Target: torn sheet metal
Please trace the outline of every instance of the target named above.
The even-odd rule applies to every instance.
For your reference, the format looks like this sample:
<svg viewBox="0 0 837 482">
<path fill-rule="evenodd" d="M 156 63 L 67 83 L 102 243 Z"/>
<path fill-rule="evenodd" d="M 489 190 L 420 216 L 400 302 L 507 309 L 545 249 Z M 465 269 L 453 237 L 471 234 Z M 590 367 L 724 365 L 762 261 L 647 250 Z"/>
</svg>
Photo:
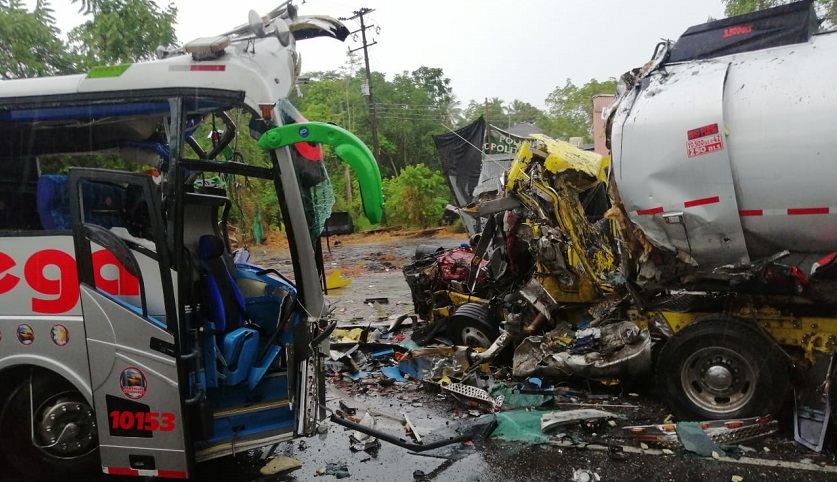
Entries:
<svg viewBox="0 0 837 482">
<path fill-rule="evenodd" d="M 749 261 L 732 172 L 724 113 L 724 86 L 728 63 L 712 62 L 667 67 L 665 75 L 656 73 L 645 79 L 630 112 L 622 118 L 618 115 L 614 125 L 623 126 L 613 135 L 621 140 L 613 143 L 613 175 L 626 211 L 632 222 L 639 226 L 655 245 L 672 252 L 686 252 L 700 265 L 706 267 Z M 675 98 L 679 109 L 670 108 Z"/>
<path fill-rule="evenodd" d="M 423 380 L 427 379 L 438 380 L 444 377 L 460 378 L 470 365 L 468 358 L 468 347 L 432 347 L 413 350 L 404 355 L 399 362 L 398 368 L 401 373 L 417 380 Z"/>
<path fill-rule="evenodd" d="M 552 412 L 545 414 L 541 417 L 541 432 L 548 433 L 559 427 L 576 423 L 588 420 L 596 420 L 616 418 L 618 416 L 611 412 L 594 409 L 579 409 L 556 412 Z"/>
<path fill-rule="evenodd" d="M 651 372 L 651 343 L 650 334 L 647 329 L 639 329 L 633 322 L 622 321 L 601 326 L 594 331 L 577 331 L 573 341 L 580 340 L 586 344 L 585 349 L 573 352 L 572 345 L 568 346 L 546 336 L 529 337 L 520 343 L 515 351 L 513 359 L 513 376 L 518 377 L 544 376 L 565 379 L 575 376 L 604 379 L 616 379 L 624 377 L 636 377 Z M 586 338 L 597 332 L 598 336 L 592 339 Z"/>
<path fill-rule="evenodd" d="M 607 169 L 610 165 L 610 157 L 604 157 L 597 153 L 580 149 L 567 142 L 552 139 L 546 136 L 534 133 L 532 137 L 544 142 L 548 156 L 544 163 L 545 168 L 551 173 L 556 174 L 569 175 L 566 179 L 575 189 L 584 190 L 599 182 L 607 182 Z M 525 148 L 521 146 L 521 152 Z M 528 145 L 524 147 L 528 149 Z"/>
<path fill-rule="evenodd" d="M 488 392 L 482 389 L 471 386 L 458 383 L 442 384 L 443 389 L 454 395 L 454 397 L 466 403 L 470 404 L 474 403 L 488 407 L 492 411 L 500 410 L 505 397 L 501 395 L 495 398 L 491 397 Z"/>
<path fill-rule="evenodd" d="M 701 428 L 711 440 L 718 444 L 732 444 L 767 436 L 778 431 L 778 422 L 769 416 L 740 419 L 717 420 L 698 422 Z M 680 447 L 681 444 L 677 434 L 677 425 L 673 423 L 665 424 L 634 426 L 623 427 L 623 432 L 628 436 L 638 440 L 656 443 L 668 447 Z"/>
</svg>

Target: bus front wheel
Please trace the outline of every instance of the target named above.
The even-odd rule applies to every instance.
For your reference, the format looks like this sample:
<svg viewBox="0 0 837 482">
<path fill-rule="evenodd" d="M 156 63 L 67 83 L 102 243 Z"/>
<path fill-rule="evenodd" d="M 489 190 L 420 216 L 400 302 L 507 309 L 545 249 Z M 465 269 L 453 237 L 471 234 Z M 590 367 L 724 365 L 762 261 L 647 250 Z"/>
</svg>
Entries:
<svg viewBox="0 0 837 482">
<path fill-rule="evenodd" d="M 0 448 L 11 465 L 21 473 L 33 479 L 42 480 L 82 473 L 91 470 L 99 464 L 98 438 L 95 413 L 83 395 L 63 379 L 51 375 L 33 374 L 17 386 L 7 400 L 0 413 Z"/>
</svg>

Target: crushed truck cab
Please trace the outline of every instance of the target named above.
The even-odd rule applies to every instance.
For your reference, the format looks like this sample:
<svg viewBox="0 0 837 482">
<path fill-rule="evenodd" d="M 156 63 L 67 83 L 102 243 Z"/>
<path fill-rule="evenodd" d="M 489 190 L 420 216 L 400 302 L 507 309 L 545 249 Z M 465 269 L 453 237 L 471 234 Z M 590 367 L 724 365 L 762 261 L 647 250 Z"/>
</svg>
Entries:
<svg viewBox="0 0 837 482">
<path fill-rule="evenodd" d="M 627 379 L 654 377 L 661 397 L 678 420 L 719 420 L 775 415 L 793 392 L 797 441 L 813 450 L 821 450 L 833 405 L 837 343 L 837 236 L 835 225 L 833 112 L 837 109 L 837 94 L 828 74 L 836 69 L 837 32 L 813 34 L 816 21 L 810 0 L 689 28 L 676 43 L 662 42 L 648 63 L 623 75 L 613 104 L 604 111 L 611 159 L 545 137 L 522 145 L 506 175 L 499 197 L 467 208 L 484 228 L 471 247 L 423 257 L 404 270 L 418 314 L 430 322 L 428 338 L 443 330 L 456 342 L 486 349 L 471 356 L 474 363 L 486 362 L 507 348 L 513 351 L 513 374 L 517 377 Z"/>
</svg>

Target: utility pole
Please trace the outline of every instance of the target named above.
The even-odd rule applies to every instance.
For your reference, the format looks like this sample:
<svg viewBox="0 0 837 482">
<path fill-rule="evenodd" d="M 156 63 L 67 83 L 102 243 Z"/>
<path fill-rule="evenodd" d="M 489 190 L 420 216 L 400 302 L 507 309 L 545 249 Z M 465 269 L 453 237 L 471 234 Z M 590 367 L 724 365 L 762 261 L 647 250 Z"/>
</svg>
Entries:
<svg viewBox="0 0 837 482">
<path fill-rule="evenodd" d="M 363 49 L 366 73 L 368 93 L 366 95 L 368 104 L 370 127 L 372 136 L 373 150 L 376 159 L 380 165 L 381 155 L 380 146 L 378 136 L 378 128 L 374 98 L 371 71 L 369 61 L 368 48 L 377 44 L 376 40 L 368 44 L 366 31 L 375 25 L 365 25 L 365 16 L 375 11 L 365 7 L 353 12 L 354 16 L 347 18 L 342 18 L 339 20 L 348 20 L 359 19 L 360 29 L 350 33 L 353 34 L 361 32 L 362 46 L 348 51 L 351 53 Z M 392 164 L 393 174 L 397 175 L 398 173 L 393 160 Z"/>
</svg>

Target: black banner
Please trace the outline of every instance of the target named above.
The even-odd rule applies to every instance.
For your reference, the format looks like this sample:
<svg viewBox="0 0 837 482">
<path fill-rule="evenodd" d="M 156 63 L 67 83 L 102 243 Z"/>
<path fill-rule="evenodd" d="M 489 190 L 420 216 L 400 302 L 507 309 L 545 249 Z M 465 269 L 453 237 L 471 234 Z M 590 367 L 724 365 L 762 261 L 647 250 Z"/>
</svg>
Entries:
<svg viewBox="0 0 837 482">
<path fill-rule="evenodd" d="M 481 115 L 476 121 L 453 132 L 432 136 L 440 157 L 443 173 L 450 183 L 459 206 L 464 206 L 471 202 L 473 190 L 477 186 L 482 168 L 482 154 L 479 149 L 483 144 L 486 126 L 485 119 Z"/>
</svg>

